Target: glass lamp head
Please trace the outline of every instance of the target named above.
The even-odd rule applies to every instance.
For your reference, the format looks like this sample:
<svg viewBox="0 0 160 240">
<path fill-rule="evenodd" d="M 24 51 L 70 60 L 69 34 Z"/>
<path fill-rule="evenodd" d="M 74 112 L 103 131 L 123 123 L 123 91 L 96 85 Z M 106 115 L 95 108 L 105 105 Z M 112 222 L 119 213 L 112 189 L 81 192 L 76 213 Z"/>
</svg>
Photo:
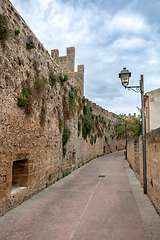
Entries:
<svg viewBox="0 0 160 240">
<path fill-rule="evenodd" d="M 129 77 L 131 77 L 131 71 L 130 73 L 127 69 L 126 71 L 126 68 L 123 68 L 119 74 L 119 78 L 121 79 L 121 82 L 124 87 L 128 87 L 127 86 L 129 83 Z"/>
</svg>

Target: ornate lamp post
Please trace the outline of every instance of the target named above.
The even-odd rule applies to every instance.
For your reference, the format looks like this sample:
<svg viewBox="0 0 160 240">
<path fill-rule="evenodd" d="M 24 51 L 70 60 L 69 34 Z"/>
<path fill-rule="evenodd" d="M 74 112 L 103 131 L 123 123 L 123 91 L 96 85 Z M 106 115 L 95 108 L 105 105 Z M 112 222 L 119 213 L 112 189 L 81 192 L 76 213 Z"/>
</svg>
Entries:
<svg viewBox="0 0 160 240">
<path fill-rule="evenodd" d="M 143 79 L 143 75 L 141 75 L 140 84 L 139 86 L 128 86 L 129 82 L 129 78 L 131 77 L 131 72 L 130 72 L 124 68 L 123 68 L 119 74 L 119 77 L 121 80 L 122 85 L 126 88 L 131 89 L 136 92 L 138 93 L 139 91 L 141 94 L 141 100 L 142 118 L 142 132 L 143 150 L 143 180 L 144 194 L 148 193 L 147 192 L 147 186 L 146 169 L 146 153 L 145 136 L 145 124 L 144 107 L 144 88 Z"/>
</svg>

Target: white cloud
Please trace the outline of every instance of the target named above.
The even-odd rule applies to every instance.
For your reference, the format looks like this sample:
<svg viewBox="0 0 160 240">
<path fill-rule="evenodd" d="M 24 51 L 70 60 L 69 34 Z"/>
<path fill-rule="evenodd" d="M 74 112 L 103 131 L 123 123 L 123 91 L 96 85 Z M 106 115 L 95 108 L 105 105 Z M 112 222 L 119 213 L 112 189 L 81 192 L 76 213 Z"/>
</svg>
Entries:
<svg viewBox="0 0 160 240">
<path fill-rule="evenodd" d="M 123 50 L 127 50 L 127 49 L 131 51 L 134 50 L 138 51 L 136 50 L 142 49 L 148 47 L 149 47 L 150 43 L 150 41 L 146 41 L 145 39 L 141 38 L 140 39 L 137 35 L 136 37 L 127 38 L 123 38 L 123 37 L 118 39 L 113 43 L 111 47 L 115 49 L 116 50 L 122 49 Z"/>
<path fill-rule="evenodd" d="M 131 33 L 140 33 L 148 31 L 148 27 L 144 21 L 144 19 L 140 16 L 137 14 L 128 12 L 128 9 L 119 12 L 116 14 L 111 22 L 110 26 L 110 30 L 113 32 L 118 32 L 130 34 Z"/>
</svg>

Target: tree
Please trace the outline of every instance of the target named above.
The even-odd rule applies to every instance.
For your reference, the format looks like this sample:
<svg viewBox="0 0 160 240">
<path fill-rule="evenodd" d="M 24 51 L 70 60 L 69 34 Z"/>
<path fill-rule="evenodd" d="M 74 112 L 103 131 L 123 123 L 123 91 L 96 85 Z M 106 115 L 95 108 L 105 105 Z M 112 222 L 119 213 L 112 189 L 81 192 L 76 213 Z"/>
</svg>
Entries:
<svg viewBox="0 0 160 240">
<path fill-rule="evenodd" d="M 115 125 L 115 132 L 114 136 L 118 139 L 125 139 L 126 137 L 126 131 L 127 133 L 127 137 L 128 139 L 140 137 L 138 136 L 142 135 L 142 123 L 141 118 L 133 118 L 128 120 L 122 119 L 121 122 L 117 122 Z M 125 126 L 125 120 L 126 122 L 126 129 Z"/>
</svg>

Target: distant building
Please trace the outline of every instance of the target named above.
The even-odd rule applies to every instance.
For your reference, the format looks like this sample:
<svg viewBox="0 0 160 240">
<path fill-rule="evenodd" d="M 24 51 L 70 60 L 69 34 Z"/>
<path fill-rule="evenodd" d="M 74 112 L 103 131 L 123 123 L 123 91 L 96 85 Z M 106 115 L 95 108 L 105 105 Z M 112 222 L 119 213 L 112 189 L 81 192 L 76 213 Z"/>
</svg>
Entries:
<svg viewBox="0 0 160 240">
<path fill-rule="evenodd" d="M 160 88 L 146 93 L 145 95 L 145 99 L 144 101 L 145 105 L 146 121 L 146 131 L 147 133 L 155 129 L 160 127 Z"/>
</svg>

